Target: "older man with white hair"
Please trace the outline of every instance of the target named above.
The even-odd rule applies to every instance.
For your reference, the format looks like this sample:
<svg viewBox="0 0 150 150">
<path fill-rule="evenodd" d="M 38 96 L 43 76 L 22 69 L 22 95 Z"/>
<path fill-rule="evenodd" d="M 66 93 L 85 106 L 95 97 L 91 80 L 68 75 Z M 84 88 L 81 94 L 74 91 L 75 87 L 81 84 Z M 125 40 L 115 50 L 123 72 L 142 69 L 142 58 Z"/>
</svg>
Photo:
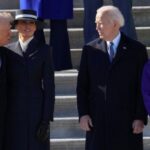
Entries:
<svg viewBox="0 0 150 150">
<path fill-rule="evenodd" d="M 112 4 L 118 8 L 122 13 L 124 17 L 126 23 L 125 24 L 121 29 L 121 31 L 125 33 L 128 36 L 132 38 L 137 39 L 137 36 L 135 28 L 134 19 L 132 13 L 132 6 L 133 0 L 83 0 L 84 8 L 84 37 L 85 43 L 87 43 L 95 38 L 99 37 L 95 29 L 94 16 L 95 18 L 96 10 L 100 7 L 101 7 L 107 3 L 107 4 L 112 2 Z"/>
<path fill-rule="evenodd" d="M 4 121 L 5 119 L 6 103 L 6 63 L 5 56 L 6 48 L 4 47 L 3 46 L 8 43 L 8 40 L 9 42 L 11 32 L 10 31 L 11 26 L 10 23 L 12 20 L 12 18 L 10 14 L 9 13 L 1 12 L 0 15 L 0 150 L 4 149 L 3 148 L 4 131 L 4 127 L 5 125 Z"/>
<path fill-rule="evenodd" d="M 99 35 L 99 38 L 96 39 L 83 47 L 81 62 L 79 72 L 77 86 L 77 100 L 80 124 L 81 128 L 86 132 L 86 144 L 85 149 L 88 150 L 143 150 L 142 132 L 145 124 L 147 123 L 147 113 L 146 113 L 141 94 L 141 84 L 140 86 L 141 78 L 141 74 L 144 64 L 147 60 L 147 55 L 145 46 L 139 42 L 132 39 L 126 36 L 120 31 L 120 27 L 124 25 L 124 18 L 119 9 L 113 6 L 104 6 L 97 10 L 96 19 L 96 28 Z"/>
</svg>

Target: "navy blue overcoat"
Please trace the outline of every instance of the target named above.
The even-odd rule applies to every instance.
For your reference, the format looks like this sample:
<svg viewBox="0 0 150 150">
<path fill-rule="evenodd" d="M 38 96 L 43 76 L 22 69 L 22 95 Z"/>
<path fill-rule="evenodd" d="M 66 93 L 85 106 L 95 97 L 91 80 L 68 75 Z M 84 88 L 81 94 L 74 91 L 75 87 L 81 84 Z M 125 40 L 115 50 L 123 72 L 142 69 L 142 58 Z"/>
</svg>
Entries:
<svg viewBox="0 0 150 150">
<path fill-rule="evenodd" d="M 20 0 L 20 8 L 23 9 L 30 9 L 28 8 L 36 10 L 38 12 L 38 16 L 44 19 L 71 19 L 73 16 L 73 0 Z"/>
<path fill-rule="evenodd" d="M 6 99 L 7 101 L 6 88 L 7 88 L 6 85 L 7 81 L 6 83 L 6 64 L 5 53 L 7 49 L 1 46 L 0 49 L 0 150 L 3 149 L 3 141 L 5 133 L 4 134 L 5 122 L 6 107 L 7 102 Z"/>
<path fill-rule="evenodd" d="M 7 108 L 8 108 L 7 112 L 6 141 L 6 150 L 49 150 L 49 142 L 41 143 L 37 140 L 36 135 L 37 129 L 41 121 L 46 121 L 53 120 L 54 98 L 54 75 L 52 67 L 50 51 L 49 47 L 46 45 L 38 43 L 34 38 L 29 44 L 27 49 L 25 53 L 22 52 L 20 45 L 18 41 L 9 45 L 10 50 L 7 51 L 7 74 L 8 76 L 7 81 L 9 86 L 7 90 L 8 92 L 7 96 L 8 96 Z"/>
<path fill-rule="evenodd" d="M 143 150 L 143 144 L 142 133 L 138 134 L 133 134 L 133 130 L 132 125 L 134 120 L 142 120 L 146 125 L 147 117 L 141 93 L 141 74 L 144 63 L 147 61 L 147 55 L 146 50 L 144 46 L 138 42 L 133 40 L 122 34 L 121 35 L 121 39 L 118 46 L 116 55 L 111 64 L 107 50 L 107 46 L 105 40 L 97 39 L 91 42 L 84 46 L 82 55 L 81 62 L 77 84 L 77 97 L 79 117 L 86 115 L 88 115 L 91 117 L 93 126 L 90 131 L 87 132 L 86 137 L 86 146 L 85 150 Z"/>
</svg>

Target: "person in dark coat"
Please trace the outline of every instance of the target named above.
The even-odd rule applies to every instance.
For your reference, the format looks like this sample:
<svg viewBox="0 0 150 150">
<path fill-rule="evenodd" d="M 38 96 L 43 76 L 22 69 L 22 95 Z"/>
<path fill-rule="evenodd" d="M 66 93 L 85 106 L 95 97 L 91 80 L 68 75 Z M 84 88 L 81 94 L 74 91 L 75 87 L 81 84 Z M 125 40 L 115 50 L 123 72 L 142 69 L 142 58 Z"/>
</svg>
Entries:
<svg viewBox="0 0 150 150">
<path fill-rule="evenodd" d="M 3 142 L 5 131 L 4 133 L 5 127 L 4 129 L 5 125 L 6 109 L 7 105 L 6 88 L 7 88 L 6 75 L 6 60 L 5 56 L 6 48 L 3 46 L 8 43 L 10 38 L 11 33 L 10 29 L 11 27 L 10 23 L 12 19 L 11 15 L 9 13 L 1 12 L 0 15 L 0 150 L 4 150 L 3 149 L 4 140 Z"/>
<path fill-rule="evenodd" d="M 120 27 L 124 25 L 124 18 L 119 9 L 113 6 L 104 6 L 97 10 L 96 19 L 96 28 L 99 34 L 99 38 L 92 41 L 83 47 L 81 62 L 79 72 L 77 83 L 77 101 L 79 116 L 79 120 L 81 128 L 86 131 L 86 144 L 85 149 L 88 150 L 143 150 L 142 132 L 145 124 L 147 123 L 147 114 L 144 105 L 141 93 L 141 77 L 142 69 L 144 64 L 147 60 L 147 55 L 145 46 L 139 42 L 132 39 L 126 36 L 126 35 L 119 31 Z"/>
<path fill-rule="evenodd" d="M 150 59 L 145 65 L 143 70 L 142 79 L 142 92 L 144 100 L 144 103 L 148 113 L 150 116 Z"/>
<path fill-rule="evenodd" d="M 8 84 L 9 84 L 8 91 L 8 102 L 6 136 L 6 146 L 5 150 L 50 150 L 49 137 L 49 121 L 53 121 L 54 101 L 54 74 L 50 49 L 48 45 L 38 42 L 34 37 L 34 33 L 38 25 L 37 19 L 36 12 L 32 10 L 17 10 L 15 18 L 15 26 L 18 31 L 18 41 L 12 43 L 7 46 L 10 50 L 7 53 L 7 62 Z"/>
<path fill-rule="evenodd" d="M 71 55 L 70 50 L 69 37 L 67 29 L 67 19 L 72 19 L 73 17 L 73 0 L 64 0 L 66 1 L 58 0 L 20 0 L 20 8 L 23 9 L 32 9 L 37 11 L 38 13 L 38 17 L 45 20 L 46 19 L 50 20 L 50 27 L 51 31 L 50 36 L 50 45 L 52 46 L 53 50 L 52 55 L 53 53 L 54 69 L 58 71 L 60 70 L 71 69 L 72 69 Z M 43 31 L 39 30 L 36 33 L 36 37 L 41 41 L 45 42 Z"/>
</svg>

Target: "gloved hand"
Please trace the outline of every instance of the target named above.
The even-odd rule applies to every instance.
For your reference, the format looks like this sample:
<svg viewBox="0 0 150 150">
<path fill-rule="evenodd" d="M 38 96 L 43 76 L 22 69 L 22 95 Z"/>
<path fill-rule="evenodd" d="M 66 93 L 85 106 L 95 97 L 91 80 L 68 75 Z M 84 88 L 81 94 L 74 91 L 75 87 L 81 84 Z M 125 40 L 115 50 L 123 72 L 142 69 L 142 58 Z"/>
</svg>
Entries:
<svg viewBox="0 0 150 150">
<path fill-rule="evenodd" d="M 43 121 L 43 122 L 40 123 L 38 128 L 37 131 L 36 136 L 38 140 L 38 141 L 43 142 L 49 141 L 50 130 L 50 126 L 49 123 Z"/>
</svg>

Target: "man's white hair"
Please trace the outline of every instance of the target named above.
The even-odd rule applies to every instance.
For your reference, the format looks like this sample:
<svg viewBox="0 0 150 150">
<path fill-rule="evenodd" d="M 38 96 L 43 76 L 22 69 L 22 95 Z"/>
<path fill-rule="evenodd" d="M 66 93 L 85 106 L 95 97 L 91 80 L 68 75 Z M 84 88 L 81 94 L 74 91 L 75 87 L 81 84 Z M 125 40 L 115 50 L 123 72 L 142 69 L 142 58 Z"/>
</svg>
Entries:
<svg viewBox="0 0 150 150">
<path fill-rule="evenodd" d="M 98 20 L 100 15 L 101 16 L 103 14 L 105 14 L 108 20 L 109 19 L 111 21 L 117 21 L 120 26 L 120 27 L 124 26 L 124 18 L 121 12 L 117 7 L 110 5 L 111 6 L 107 5 L 109 6 L 103 6 L 98 9 L 97 10 L 96 19 L 96 23 Z"/>
<path fill-rule="evenodd" d="M 13 18 L 11 14 L 6 12 L 0 12 L 0 23 L 7 22 L 12 22 L 13 20 Z"/>
</svg>

